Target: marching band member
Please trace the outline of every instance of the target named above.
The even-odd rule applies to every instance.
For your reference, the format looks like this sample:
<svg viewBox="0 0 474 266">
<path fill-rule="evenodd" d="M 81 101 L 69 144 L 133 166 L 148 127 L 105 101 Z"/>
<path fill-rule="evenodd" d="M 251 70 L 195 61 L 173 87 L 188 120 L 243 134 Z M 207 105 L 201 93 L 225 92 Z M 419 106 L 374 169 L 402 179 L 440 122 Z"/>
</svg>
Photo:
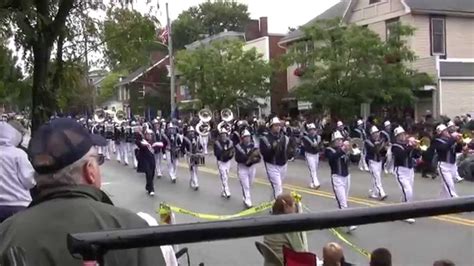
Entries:
<svg viewBox="0 0 474 266">
<path fill-rule="evenodd" d="M 288 151 L 289 138 L 281 132 L 281 120 L 277 117 L 273 117 L 270 122 L 270 130 L 267 135 L 261 136 L 259 147 L 264 159 L 264 163 L 268 178 L 272 187 L 274 198 L 277 198 L 283 191 L 282 185 L 287 173 Z"/>
<path fill-rule="evenodd" d="M 91 132 L 94 134 L 100 135 L 103 137 L 105 137 L 105 130 L 104 125 L 101 124 L 96 122 L 92 127 Z M 98 154 L 104 155 L 105 153 L 106 147 L 98 146 L 97 145 Z"/>
<path fill-rule="evenodd" d="M 342 136 L 344 140 L 346 140 L 350 139 L 350 137 L 349 133 L 344 126 L 343 122 L 341 121 L 337 121 L 336 126 L 336 131 L 340 131 L 339 132 Z"/>
<path fill-rule="evenodd" d="M 220 133 L 219 139 L 214 142 L 214 154 L 216 158 L 220 177 L 222 184 L 222 189 L 221 196 L 228 199 L 231 195 L 228 184 L 228 180 L 231 164 L 231 160 L 234 155 L 234 146 L 228 135 L 228 132 L 225 127 L 221 127 L 219 134 Z"/>
<path fill-rule="evenodd" d="M 317 172 L 319 163 L 319 154 L 321 146 L 321 137 L 317 133 L 316 127 L 314 123 L 311 123 L 306 125 L 308 132 L 308 134 L 302 138 L 305 154 L 306 162 L 308 166 L 310 172 L 311 180 L 310 187 L 314 189 L 320 189 L 320 183 L 317 176 Z"/>
<path fill-rule="evenodd" d="M 187 136 L 184 137 L 183 145 L 183 149 L 186 154 L 188 158 L 189 167 L 190 173 L 190 187 L 196 191 L 199 189 L 198 176 L 198 170 L 199 160 L 204 159 L 199 154 L 202 153 L 202 148 L 195 133 L 194 127 L 189 126 L 187 132 Z"/>
<path fill-rule="evenodd" d="M 117 160 L 119 163 L 123 163 L 128 166 L 128 152 L 127 147 L 128 149 L 127 142 L 127 134 L 125 124 L 127 122 L 123 122 L 122 124 L 116 127 L 115 132 L 117 155 Z"/>
<path fill-rule="evenodd" d="M 147 192 L 150 196 L 154 196 L 154 178 L 156 166 L 155 164 L 154 151 L 152 144 L 154 141 L 154 132 L 150 129 L 146 129 L 144 138 L 140 136 L 136 139 L 136 144 L 138 148 L 137 155 L 136 155 L 138 162 L 137 172 L 145 174 L 146 180 L 146 184 L 145 188 Z"/>
<path fill-rule="evenodd" d="M 392 152 L 394 159 L 394 170 L 397 180 L 402 191 L 402 202 L 412 202 L 413 198 L 414 170 L 415 162 L 415 158 L 418 158 L 420 156 L 419 151 L 414 147 L 417 145 L 416 140 L 412 137 L 408 138 L 403 128 L 400 126 L 394 129 L 395 142 L 392 146 Z M 410 218 L 404 221 L 413 224 L 416 220 Z"/>
<path fill-rule="evenodd" d="M 388 147 L 386 156 L 385 156 L 383 165 L 384 169 L 385 174 L 392 173 L 393 173 L 393 162 L 392 158 L 393 158 L 391 150 L 391 145 L 393 141 L 392 134 L 391 126 L 391 122 L 387 120 L 384 123 L 384 129 L 380 132 L 380 136 L 383 141 L 387 143 Z"/>
<path fill-rule="evenodd" d="M 365 148 L 366 152 L 366 159 L 368 163 L 369 170 L 372 176 L 372 187 L 369 191 L 369 197 L 378 199 L 382 201 L 386 199 L 387 195 L 384 190 L 382 184 L 381 178 L 382 170 L 382 163 L 384 156 L 386 152 L 387 143 L 381 138 L 379 130 L 376 126 L 372 126 L 370 132 L 370 138 L 366 139 L 364 143 Z"/>
<path fill-rule="evenodd" d="M 458 141 L 462 135 L 456 132 L 449 134 L 448 129 L 445 124 L 441 124 L 436 127 L 436 132 L 438 135 L 434 140 L 430 147 L 432 149 L 438 154 L 438 172 L 442 179 L 442 189 L 440 194 L 441 198 L 449 198 L 458 197 L 455 188 L 454 183 L 455 177 L 459 174 L 457 173 L 456 156 L 456 152 L 461 150 Z"/>
<path fill-rule="evenodd" d="M 131 155 L 133 159 L 133 164 L 134 168 L 137 168 L 138 167 L 138 163 L 136 155 L 137 147 L 135 143 L 137 139 L 141 137 L 141 126 L 134 121 L 132 121 L 131 124 L 129 140 L 130 140 L 128 150 Z"/>
<path fill-rule="evenodd" d="M 203 128 L 201 129 L 199 129 L 199 139 L 200 143 L 203 148 L 204 154 L 207 155 L 208 153 L 209 131 L 210 132 L 209 124 L 205 123 L 201 124 L 203 125 L 199 125 Z"/>
<path fill-rule="evenodd" d="M 331 169 L 331 181 L 336 201 L 339 209 L 344 209 L 348 207 L 347 200 L 349 196 L 350 182 L 351 177 L 349 173 L 349 162 L 348 153 L 350 149 L 350 145 L 349 141 L 344 141 L 343 135 L 339 131 L 335 131 L 332 136 L 332 145 L 325 150 L 325 155 L 328 161 L 329 165 Z M 358 228 L 356 226 L 351 226 L 347 229 L 350 232 Z"/>
<path fill-rule="evenodd" d="M 165 152 L 164 149 L 164 132 L 162 132 L 161 128 L 161 124 L 159 120 L 155 119 L 153 122 L 154 131 L 155 143 L 153 143 L 155 161 L 157 178 L 161 178 L 162 176 L 162 161 L 164 156 L 163 156 Z"/>
<path fill-rule="evenodd" d="M 356 123 L 356 128 L 354 128 L 354 137 L 359 138 L 364 141 L 367 139 L 366 132 L 364 128 L 364 123 L 360 118 Z M 362 171 L 369 171 L 366 160 L 366 153 L 364 148 L 362 148 L 362 151 L 361 156 L 359 162 L 359 169 Z"/>
<path fill-rule="evenodd" d="M 104 154 L 106 159 L 109 160 L 111 159 L 111 154 L 113 151 L 113 146 L 114 140 L 113 142 L 114 134 L 114 127 L 111 121 L 105 121 L 105 137 L 107 141 L 107 146 L 104 147 Z"/>
<path fill-rule="evenodd" d="M 171 179 L 172 183 L 176 183 L 177 165 L 182 142 L 178 135 L 178 128 L 173 122 L 169 122 L 165 134 L 163 137 L 167 160 L 169 175 Z"/>
<path fill-rule="evenodd" d="M 243 197 L 244 205 L 248 208 L 252 208 L 252 203 L 251 198 L 250 189 L 255 178 L 256 170 L 256 164 L 261 161 L 261 156 L 259 150 L 252 141 L 251 134 L 247 129 L 242 132 L 242 138 L 240 143 L 235 146 L 235 159 L 237 163 L 237 174 L 241 184 L 243 193 Z"/>
<path fill-rule="evenodd" d="M 459 127 L 457 127 L 455 123 L 451 120 L 450 120 L 447 125 L 449 133 L 451 134 L 457 132 L 458 132 Z M 463 181 L 465 179 L 461 177 L 457 171 L 456 172 L 456 176 L 455 174 L 454 179 L 455 183 L 459 183 Z M 462 155 L 462 149 L 461 151 L 456 153 L 456 161 L 457 163 L 459 159 Z"/>
</svg>

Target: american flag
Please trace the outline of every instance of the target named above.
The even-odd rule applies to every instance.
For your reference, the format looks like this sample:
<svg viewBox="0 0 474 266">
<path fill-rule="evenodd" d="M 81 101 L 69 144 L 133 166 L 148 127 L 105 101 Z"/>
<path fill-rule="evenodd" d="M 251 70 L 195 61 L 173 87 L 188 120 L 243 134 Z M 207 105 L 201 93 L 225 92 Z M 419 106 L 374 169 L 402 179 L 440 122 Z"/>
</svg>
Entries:
<svg viewBox="0 0 474 266">
<path fill-rule="evenodd" d="M 165 26 L 167 27 L 162 28 L 159 33 L 159 36 L 158 37 L 161 42 L 166 44 L 167 42 L 168 44 L 169 30 L 169 26 Z"/>
</svg>

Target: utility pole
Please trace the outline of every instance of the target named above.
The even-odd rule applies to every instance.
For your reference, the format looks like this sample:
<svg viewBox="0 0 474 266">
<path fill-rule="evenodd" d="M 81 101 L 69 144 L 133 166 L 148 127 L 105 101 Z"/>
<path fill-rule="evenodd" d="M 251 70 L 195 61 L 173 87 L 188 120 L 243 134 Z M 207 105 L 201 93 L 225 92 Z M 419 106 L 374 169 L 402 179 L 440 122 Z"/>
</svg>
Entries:
<svg viewBox="0 0 474 266">
<path fill-rule="evenodd" d="M 170 18 L 169 16 L 168 3 L 166 3 L 166 14 L 167 18 L 168 34 L 168 50 L 169 54 L 170 70 L 170 110 L 171 108 L 170 114 L 170 118 L 174 118 L 176 114 L 175 113 L 176 106 L 175 97 L 175 81 L 174 60 L 173 56 L 172 39 L 172 31 Z"/>
</svg>

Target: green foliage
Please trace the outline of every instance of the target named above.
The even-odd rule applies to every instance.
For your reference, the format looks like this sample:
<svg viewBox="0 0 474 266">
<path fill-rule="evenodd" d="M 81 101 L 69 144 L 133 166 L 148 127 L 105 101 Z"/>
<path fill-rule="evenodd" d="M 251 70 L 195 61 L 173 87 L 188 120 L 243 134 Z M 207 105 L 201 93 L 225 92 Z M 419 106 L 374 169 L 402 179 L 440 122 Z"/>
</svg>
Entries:
<svg viewBox="0 0 474 266">
<path fill-rule="evenodd" d="M 431 81 L 425 78 L 419 79 L 420 75 L 416 71 L 409 68 L 407 63 L 412 62 L 415 58 L 414 54 L 406 45 L 405 38 L 413 34 L 413 28 L 397 24 L 391 27 L 391 34 L 386 43 L 382 41 L 378 35 L 367 28 L 355 25 L 340 25 L 340 19 L 318 22 L 305 29 L 306 40 L 293 45 L 285 59 L 288 65 L 297 64 L 302 72 L 301 83 L 297 88 L 297 94 L 300 99 L 310 101 L 316 106 L 320 106 L 331 111 L 331 114 L 338 116 L 349 116 L 357 113 L 360 103 L 373 101 L 389 105 L 410 104 L 414 98 L 412 90 Z"/>
<path fill-rule="evenodd" d="M 100 88 L 100 92 L 98 96 L 98 101 L 99 103 L 103 103 L 108 100 L 114 95 L 116 90 L 115 86 L 118 84 L 120 77 L 125 75 L 125 72 L 110 72 L 104 79 L 101 83 Z"/>
<path fill-rule="evenodd" d="M 31 103 L 31 98 L 29 85 L 28 81 L 23 80 L 23 76 L 19 67 L 16 66 L 17 62 L 17 58 L 13 56 L 12 51 L 11 51 L 1 44 L 0 49 L 0 105 L 5 105 L 12 109 L 22 109 L 26 106 Z"/>
<path fill-rule="evenodd" d="M 122 70 L 131 71 L 148 62 L 150 54 L 146 52 L 146 48 L 152 43 L 156 41 L 156 25 L 159 22 L 153 17 L 146 15 L 145 16 L 134 10 L 122 9 L 114 9 L 109 9 L 107 13 L 107 18 L 104 23 L 103 32 L 103 40 L 105 43 L 105 54 L 109 67 L 114 70 Z"/>
<path fill-rule="evenodd" d="M 176 20 L 172 22 L 173 40 L 173 44 L 176 49 L 182 49 L 186 45 L 203 38 L 209 36 L 222 32 L 225 30 L 232 31 L 243 31 L 250 19 L 249 15 L 248 8 L 245 4 L 238 3 L 234 1 L 222 0 L 216 1 L 209 1 L 202 3 L 197 6 L 192 7 L 180 14 Z"/>
<path fill-rule="evenodd" d="M 243 48 L 243 43 L 238 41 L 225 41 L 221 42 L 214 42 L 208 47 L 200 47 L 195 50 L 190 51 L 186 50 L 180 51 L 177 56 L 177 69 L 181 72 L 185 82 L 189 86 L 192 95 L 200 100 L 203 105 L 208 106 L 213 110 L 220 110 L 227 107 L 243 107 L 254 104 L 257 97 L 264 97 L 268 95 L 269 79 L 272 71 L 269 63 L 264 61 L 254 48 L 246 51 Z"/>
</svg>

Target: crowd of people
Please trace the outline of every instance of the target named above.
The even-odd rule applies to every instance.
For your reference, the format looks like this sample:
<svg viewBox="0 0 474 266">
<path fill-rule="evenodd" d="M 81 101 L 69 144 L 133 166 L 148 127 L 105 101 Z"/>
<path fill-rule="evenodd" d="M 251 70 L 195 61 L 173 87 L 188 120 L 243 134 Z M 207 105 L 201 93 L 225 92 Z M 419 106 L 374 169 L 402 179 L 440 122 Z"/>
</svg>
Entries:
<svg viewBox="0 0 474 266">
<path fill-rule="evenodd" d="M 131 121 L 123 117 L 98 116 L 92 119 L 55 118 L 40 127 L 33 135 L 26 150 L 20 145 L 27 130 L 14 119 L 0 122 L 0 168 L 2 181 L 0 187 L 0 254 L 4 254 L 13 247 L 21 247 L 28 251 L 25 257 L 39 265 L 79 265 L 79 261 L 69 254 L 65 242 L 67 233 L 123 228 L 136 228 L 158 224 L 130 211 L 113 206 L 112 202 L 102 190 L 100 165 L 116 154 L 116 160 L 125 165 L 130 164 L 145 176 L 145 191 L 152 197 L 155 193 L 154 177 L 162 178 L 165 168 L 162 164 L 166 161 L 170 182 L 177 183 L 177 161 L 184 157 L 189 167 L 189 185 L 192 190 L 199 190 L 198 167 L 204 164 L 209 153 L 207 148 L 211 143 L 219 172 L 221 196 L 227 199 L 231 197 L 228 181 L 232 159 L 236 161 L 238 177 L 242 186 L 242 200 L 246 208 L 252 207 L 251 188 L 255 175 L 256 164 L 263 163 L 272 189 L 272 197 L 276 200 L 272 211 L 274 215 L 296 212 L 294 201 L 283 192 L 283 183 L 287 174 L 288 163 L 301 154 L 308 165 L 309 187 L 318 190 L 321 186 L 318 175 L 319 161 L 321 157 L 327 161 L 331 170 L 331 183 L 338 208 L 348 208 L 347 199 L 349 195 L 351 162 L 356 163 L 362 171 L 367 171 L 373 178 L 368 190 L 371 198 L 385 200 L 388 196 L 384 191 L 381 178 L 383 171 L 394 174 L 401 189 L 402 202 L 411 202 L 413 198 L 413 181 L 416 162 L 427 153 L 434 153 L 438 159 L 437 170 L 441 178 L 441 198 L 457 197 L 455 182 L 462 180 L 458 175 L 456 161 L 458 154 L 472 152 L 472 141 L 467 142 L 460 132 L 461 128 L 468 128 L 470 120 L 461 125 L 456 121 L 433 124 L 430 147 L 424 147 L 418 140 L 422 133 L 408 134 L 403 127 L 386 120 L 380 126 L 372 120 L 357 119 L 352 127 L 348 127 L 340 120 L 333 124 L 324 120 L 291 122 L 275 116 L 265 121 L 258 119 L 233 119 L 232 113 L 221 117 L 220 121 L 210 121 L 204 114 L 185 122 L 180 120 L 157 118 L 146 122 L 142 117 Z M 107 263 L 113 265 L 155 265 L 177 265 L 170 247 L 160 247 L 160 253 L 153 248 L 112 252 L 106 254 Z M 286 245 L 296 251 L 308 251 L 303 232 L 266 236 L 263 241 L 282 257 L 281 245 Z M 331 242 L 323 251 L 325 265 L 345 265 L 340 246 Z M 389 251 L 383 249 L 376 252 L 374 258 L 381 257 L 381 261 L 388 260 Z M 357 227 L 351 226 L 346 229 L 353 232 Z M 329 140 L 324 132 L 330 128 Z M 415 223 L 414 219 L 406 219 L 407 223 Z M 335 264 L 328 262 L 334 258 Z M 372 265 L 391 265 L 381 263 Z M 30 239 L 42 239 L 37 242 Z"/>
</svg>

